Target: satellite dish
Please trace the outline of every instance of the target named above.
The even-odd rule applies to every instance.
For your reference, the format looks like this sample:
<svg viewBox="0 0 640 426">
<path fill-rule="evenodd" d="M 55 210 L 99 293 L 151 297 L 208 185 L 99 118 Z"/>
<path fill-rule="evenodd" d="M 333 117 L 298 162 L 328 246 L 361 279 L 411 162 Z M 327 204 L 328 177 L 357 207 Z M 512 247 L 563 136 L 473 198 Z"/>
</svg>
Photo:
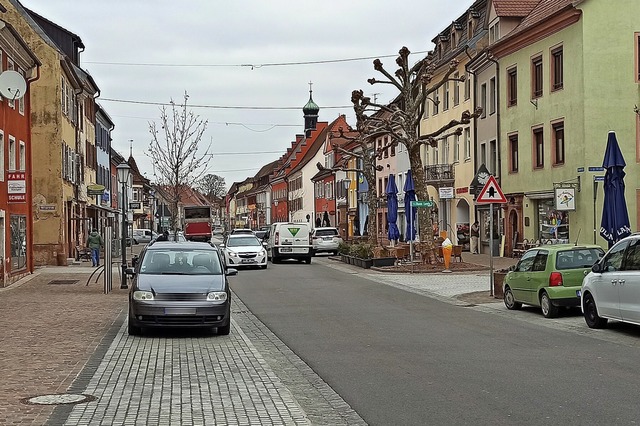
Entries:
<svg viewBox="0 0 640 426">
<path fill-rule="evenodd" d="M 26 82 L 23 76 L 19 73 L 15 71 L 10 70 L 0 73 L 0 94 L 7 99 L 14 100 L 22 98 L 26 92 Z"/>
</svg>

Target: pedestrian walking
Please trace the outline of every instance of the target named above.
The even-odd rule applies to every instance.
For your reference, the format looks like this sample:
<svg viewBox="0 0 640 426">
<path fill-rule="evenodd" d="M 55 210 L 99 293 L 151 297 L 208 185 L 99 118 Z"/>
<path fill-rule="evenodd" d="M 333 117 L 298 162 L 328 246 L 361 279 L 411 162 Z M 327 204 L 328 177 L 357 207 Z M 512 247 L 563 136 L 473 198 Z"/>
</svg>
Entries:
<svg viewBox="0 0 640 426">
<path fill-rule="evenodd" d="M 472 225 L 470 229 L 470 252 L 473 254 L 479 254 L 478 248 L 479 236 L 479 222 L 475 221 Z"/>
<path fill-rule="evenodd" d="M 93 229 L 89 235 L 87 239 L 86 245 L 90 248 L 91 252 L 92 265 L 95 267 L 100 266 L 100 250 L 104 245 L 104 241 L 101 235 L 97 231 L 96 229 Z"/>
</svg>

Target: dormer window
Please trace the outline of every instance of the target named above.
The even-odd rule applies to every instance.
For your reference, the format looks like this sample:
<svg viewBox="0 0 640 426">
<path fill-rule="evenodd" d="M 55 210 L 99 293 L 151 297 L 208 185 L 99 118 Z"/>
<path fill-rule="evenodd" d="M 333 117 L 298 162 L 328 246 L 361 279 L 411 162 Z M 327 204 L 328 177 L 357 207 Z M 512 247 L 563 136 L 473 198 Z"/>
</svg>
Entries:
<svg viewBox="0 0 640 426">
<path fill-rule="evenodd" d="M 455 49 L 457 46 L 457 40 L 456 33 L 455 29 L 453 29 L 451 35 L 451 45 L 452 49 Z"/>
<path fill-rule="evenodd" d="M 489 40 L 490 44 L 492 44 L 498 41 L 500 37 L 499 30 L 499 22 L 495 22 L 494 24 L 489 27 Z"/>
</svg>

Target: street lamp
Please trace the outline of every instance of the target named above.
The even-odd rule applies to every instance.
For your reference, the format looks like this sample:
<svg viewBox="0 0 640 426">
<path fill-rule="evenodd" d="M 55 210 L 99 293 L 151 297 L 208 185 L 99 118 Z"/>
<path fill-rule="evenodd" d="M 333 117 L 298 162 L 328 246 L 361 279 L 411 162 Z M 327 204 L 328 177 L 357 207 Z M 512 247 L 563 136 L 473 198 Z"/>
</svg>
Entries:
<svg viewBox="0 0 640 426">
<path fill-rule="evenodd" d="M 151 211 L 150 226 L 153 236 L 153 232 L 155 232 L 154 227 L 155 206 L 155 190 L 150 190 L 149 193 L 150 205 Z"/>
<path fill-rule="evenodd" d="M 121 289 L 128 289 L 127 283 L 126 268 L 127 268 L 126 251 L 127 225 L 127 186 L 130 175 L 130 167 L 125 161 L 116 167 L 118 180 L 121 184 L 122 190 L 122 243 L 121 241 L 122 264 Z"/>
<path fill-rule="evenodd" d="M 349 234 L 349 188 L 351 184 L 351 179 L 347 178 L 343 180 L 343 184 L 346 191 L 346 236 L 345 234 L 346 240 L 348 240 Z"/>
</svg>

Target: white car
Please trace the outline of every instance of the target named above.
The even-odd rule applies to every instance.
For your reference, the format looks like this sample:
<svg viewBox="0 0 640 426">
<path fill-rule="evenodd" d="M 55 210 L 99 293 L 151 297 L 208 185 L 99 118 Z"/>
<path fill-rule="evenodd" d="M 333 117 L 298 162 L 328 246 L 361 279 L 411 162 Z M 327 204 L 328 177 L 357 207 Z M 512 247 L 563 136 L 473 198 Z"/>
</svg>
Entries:
<svg viewBox="0 0 640 426">
<path fill-rule="evenodd" d="M 592 270 L 583 280 L 581 291 L 581 306 L 585 321 L 590 328 L 603 328 L 609 319 L 640 325 L 640 232 L 623 239 L 615 244 L 600 261 L 593 265 Z"/>
<path fill-rule="evenodd" d="M 221 244 L 220 247 L 224 254 L 224 259 L 227 266 L 235 268 L 247 266 L 257 266 L 263 269 L 267 269 L 267 253 L 263 244 L 258 238 L 253 235 L 237 234 L 235 235 L 229 235 L 224 244 Z"/>
<path fill-rule="evenodd" d="M 339 244 L 343 241 L 339 234 L 337 228 L 327 227 L 321 227 L 319 228 L 315 228 L 312 232 L 312 242 L 313 254 L 324 252 L 328 252 L 337 255 Z"/>
</svg>

